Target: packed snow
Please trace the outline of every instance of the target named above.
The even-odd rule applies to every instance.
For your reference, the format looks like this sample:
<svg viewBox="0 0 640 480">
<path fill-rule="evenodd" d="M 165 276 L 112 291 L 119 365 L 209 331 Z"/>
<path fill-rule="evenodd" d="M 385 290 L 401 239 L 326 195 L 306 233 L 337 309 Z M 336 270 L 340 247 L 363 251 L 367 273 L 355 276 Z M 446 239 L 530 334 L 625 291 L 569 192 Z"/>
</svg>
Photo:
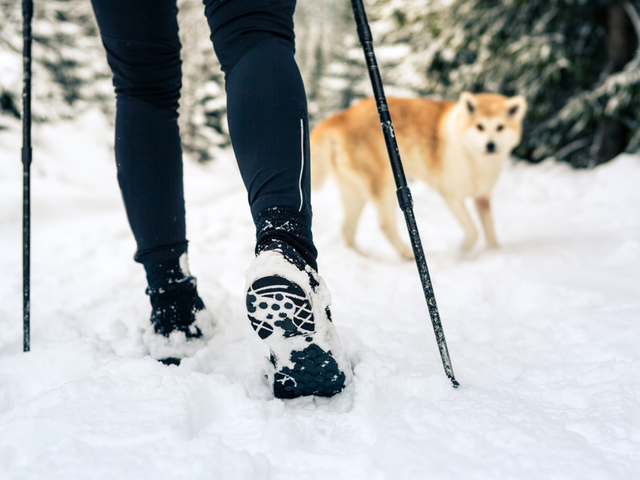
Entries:
<svg viewBox="0 0 640 480">
<path fill-rule="evenodd" d="M 99 113 L 88 114 L 75 122 L 34 126 L 32 181 L 32 283 L 31 352 L 22 353 L 22 177 L 20 124 L 0 131 L 0 477 L 4 479 L 348 479 L 558 479 L 640 479 L 640 157 L 624 155 L 595 169 L 578 171 L 550 159 L 538 165 L 509 162 L 493 196 L 499 250 L 488 251 L 479 244 L 471 254 L 459 253 L 462 231 L 440 197 L 421 183 L 411 184 L 416 214 L 455 374 L 461 386 L 455 390 L 443 370 L 415 264 L 401 260 L 379 232 L 372 207 L 364 213 L 357 238 L 364 256 L 344 247 L 340 234 L 341 205 L 334 183 L 314 193 L 314 233 L 320 253 L 320 271 L 333 293 L 333 318 L 355 373 L 351 385 L 334 398 L 275 399 L 264 376 L 267 349 L 251 329 L 244 308 L 245 271 L 253 259 L 254 233 L 245 192 L 231 152 L 204 166 L 185 160 L 190 264 L 203 298 L 216 320 L 214 336 L 204 349 L 178 366 L 166 366 L 149 358 L 141 339 L 150 311 L 143 269 L 132 260 L 135 246 L 121 202 L 112 155 L 112 128 Z"/>
</svg>

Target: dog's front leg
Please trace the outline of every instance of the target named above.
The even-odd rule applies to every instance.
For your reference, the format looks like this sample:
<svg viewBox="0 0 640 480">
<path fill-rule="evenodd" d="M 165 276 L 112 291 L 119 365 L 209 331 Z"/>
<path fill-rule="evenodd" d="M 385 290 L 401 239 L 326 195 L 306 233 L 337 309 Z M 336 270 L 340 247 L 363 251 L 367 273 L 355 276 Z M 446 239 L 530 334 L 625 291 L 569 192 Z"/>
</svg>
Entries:
<svg viewBox="0 0 640 480">
<path fill-rule="evenodd" d="M 374 205 L 377 211 L 380 228 L 388 240 L 402 257 L 408 261 L 414 258 L 413 252 L 400 238 L 397 228 L 395 213 L 398 207 L 394 193 L 394 189 L 390 188 L 384 190 L 381 196 L 373 196 Z"/>
<path fill-rule="evenodd" d="M 484 230 L 486 242 L 488 248 L 497 248 L 499 245 L 496 240 L 492 218 L 490 197 L 486 196 L 482 196 L 474 199 L 477 210 Z"/>
<path fill-rule="evenodd" d="M 356 231 L 359 219 L 367 200 L 366 196 L 355 182 L 351 182 L 342 177 L 337 177 L 340 193 L 342 200 L 344 209 L 344 214 L 342 226 L 342 234 L 346 245 L 351 248 L 358 250 L 355 241 Z"/>
<path fill-rule="evenodd" d="M 463 198 L 445 196 L 445 200 L 451 211 L 454 215 L 461 225 L 465 233 L 465 237 L 461 245 L 462 250 L 467 251 L 471 250 L 471 249 L 477 240 L 478 236 L 478 232 L 466 207 Z"/>
</svg>

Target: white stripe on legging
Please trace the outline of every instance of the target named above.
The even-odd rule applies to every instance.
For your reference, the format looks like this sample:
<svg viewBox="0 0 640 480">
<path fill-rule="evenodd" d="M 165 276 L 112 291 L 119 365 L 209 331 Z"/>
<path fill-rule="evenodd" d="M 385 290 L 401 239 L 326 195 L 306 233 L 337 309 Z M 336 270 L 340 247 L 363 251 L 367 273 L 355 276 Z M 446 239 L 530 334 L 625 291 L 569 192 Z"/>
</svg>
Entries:
<svg viewBox="0 0 640 480">
<path fill-rule="evenodd" d="M 304 199 L 303 201 L 302 183 L 304 167 L 304 160 L 305 162 L 304 153 L 304 122 L 302 117 L 300 121 L 301 129 L 301 168 L 300 173 L 299 184 L 300 200 L 301 200 L 300 204 L 299 211 L 302 211 L 303 205 Z"/>
</svg>

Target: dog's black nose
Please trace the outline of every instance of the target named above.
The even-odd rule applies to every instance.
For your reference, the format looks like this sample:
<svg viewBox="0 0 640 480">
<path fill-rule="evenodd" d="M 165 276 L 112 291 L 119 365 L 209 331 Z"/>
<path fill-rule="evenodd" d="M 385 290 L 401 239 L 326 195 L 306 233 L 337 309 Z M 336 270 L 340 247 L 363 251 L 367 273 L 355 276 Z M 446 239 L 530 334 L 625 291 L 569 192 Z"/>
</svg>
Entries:
<svg viewBox="0 0 640 480">
<path fill-rule="evenodd" d="M 488 153 L 494 153 L 496 150 L 496 146 L 494 142 L 490 142 L 486 144 L 487 152 Z"/>
</svg>

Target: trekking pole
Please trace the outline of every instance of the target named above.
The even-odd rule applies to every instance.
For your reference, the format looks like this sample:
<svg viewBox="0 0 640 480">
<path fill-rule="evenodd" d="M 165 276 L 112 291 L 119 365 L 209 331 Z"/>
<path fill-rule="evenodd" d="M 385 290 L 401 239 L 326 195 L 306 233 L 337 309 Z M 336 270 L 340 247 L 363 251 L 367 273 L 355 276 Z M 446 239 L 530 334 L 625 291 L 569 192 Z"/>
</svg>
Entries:
<svg viewBox="0 0 640 480">
<path fill-rule="evenodd" d="M 459 385 L 455 378 L 430 278 L 413 210 L 413 201 L 405 177 L 382 83 L 373 48 L 373 41 L 362 0 L 351 0 L 355 20 L 357 25 L 358 35 L 363 49 L 376 102 L 377 108 L 396 185 L 399 204 L 404 214 L 420 278 L 445 372 L 456 389 Z"/>
<path fill-rule="evenodd" d="M 27 353 L 30 349 L 30 167 L 32 158 L 31 137 L 31 49 L 32 39 L 31 22 L 33 15 L 33 0 L 22 0 L 23 20 L 23 67 L 24 71 L 23 98 L 23 144 L 22 148 L 23 178 L 23 350 Z"/>
</svg>

